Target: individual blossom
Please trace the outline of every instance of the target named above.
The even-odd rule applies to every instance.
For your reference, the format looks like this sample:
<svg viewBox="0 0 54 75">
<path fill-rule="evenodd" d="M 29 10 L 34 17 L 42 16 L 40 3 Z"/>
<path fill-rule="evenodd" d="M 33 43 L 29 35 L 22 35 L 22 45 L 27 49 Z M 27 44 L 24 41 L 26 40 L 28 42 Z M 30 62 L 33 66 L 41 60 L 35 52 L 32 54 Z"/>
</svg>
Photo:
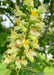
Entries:
<svg viewBox="0 0 54 75">
<path fill-rule="evenodd" d="M 7 37 L 10 38 L 11 40 L 15 40 L 20 37 L 20 34 L 17 34 L 17 32 L 13 30 L 12 32 L 11 30 L 11 36 Z"/>
<path fill-rule="evenodd" d="M 28 59 L 32 62 L 34 62 L 34 56 L 37 56 L 36 52 L 29 49 L 28 48 L 25 52 L 26 55 Z"/>
<path fill-rule="evenodd" d="M 20 60 L 18 56 L 16 59 L 16 63 L 15 61 L 16 69 L 18 69 L 16 68 L 21 69 L 22 65 L 26 66 L 27 65 L 27 61 L 25 60 L 25 56 L 22 56 L 22 60 Z"/>
<path fill-rule="evenodd" d="M 22 60 L 21 61 L 22 65 L 27 66 L 27 60 L 25 60 L 25 56 L 22 56 Z"/>
<path fill-rule="evenodd" d="M 12 62 L 11 56 L 5 57 L 5 60 L 3 60 L 3 61 L 4 65 L 5 63 L 8 64 Z"/>
<path fill-rule="evenodd" d="M 17 69 L 21 69 L 21 60 L 20 62 L 19 57 L 17 57 L 16 59 L 15 66 L 16 64 L 16 69 L 19 68 Z"/>
<path fill-rule="evenodd" d="M 20 23 L 20 19 L 16 20 L 16 22 L 19 27 Z"/>
</svg>

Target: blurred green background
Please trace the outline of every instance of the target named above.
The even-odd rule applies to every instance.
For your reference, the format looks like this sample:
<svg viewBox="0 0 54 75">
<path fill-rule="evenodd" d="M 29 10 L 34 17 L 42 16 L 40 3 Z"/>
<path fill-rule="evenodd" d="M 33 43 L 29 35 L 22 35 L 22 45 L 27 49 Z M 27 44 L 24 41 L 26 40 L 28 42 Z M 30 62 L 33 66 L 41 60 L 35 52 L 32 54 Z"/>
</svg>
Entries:
<svg viewBox="0 0 54 75">
<path fill-rule="evenodd" d="M 40 36 L 39 43 L 41 47 L 41 50 L 37 50 L 37 53 L 39 53 L 39 58 L 35 58 L 38 60 L 36 62 L 32 64 L 33 63 L 29 63 L 28 67 L 29 66 L 35 68 L 36 70 L 40 70 L 41 73 L 42 73 L 42 74 L 39 74 L 37 75 L 42 75 L 43 74 L 43 75 L 44 75 L 44 74 L 41 72 L 46 72 L 47 74 L 46 75 L 51 75 L 52 72 L 52 75 L 54 75 L 54 0 L 46 0 L 42 1 L 44 0 L 32 0 L 34 1 L 34 5 L 36 9 L 37 8 L 41 5 L 41 2 L 43 1 L 43 6 L 47 7 L 46 8 L 46 12 L 43 14 L 44 20 L 46 27 L 44 32 L 42 36 L 41 38 Z M 26 7 L 24 3 L 24 0 L 0 0 L 0 62 L 1 62 L 2 57 L 5 50 L 7 50 L 7 46 L 8 42 L 7 40 L 7 36 L 10 35 L 11 28 L 12 28 L 14 24 L 15 26 L 15 15 L 14 14 L 16 10 L 17 5 L 18 6 L 20 6 L 20 9 L 25 13 L 27 13 Z M 3 65 L 0 63 L 0 75 L 15 75 L 13 72 L 7 69 L 5 69 L 6 67 L 6 65 Z M 36 75 L 36 74 L 28 70 L 21 70 L 19 73 L 19 75 Z"/>
</svg>

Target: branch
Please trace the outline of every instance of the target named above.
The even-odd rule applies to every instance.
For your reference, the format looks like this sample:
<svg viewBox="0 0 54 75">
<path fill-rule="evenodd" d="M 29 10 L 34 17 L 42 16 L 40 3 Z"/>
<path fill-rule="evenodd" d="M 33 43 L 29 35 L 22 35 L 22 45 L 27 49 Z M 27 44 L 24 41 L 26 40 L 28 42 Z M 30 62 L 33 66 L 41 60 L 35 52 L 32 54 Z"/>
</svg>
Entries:
<svg viewBox="0 0 54 75">
<path fill-rule="evenodd" d="M 47 29 L 46 28 L 45 32 L 43 36 L 43 40 L 45 36 L 46 35 L 48 30 L 50 26 L 51 21 L 53 16 L 53 7 L 52 9 L 53 0 L 51 0 L 50 4 L 50 8 L 51 16 L 49 17 Z"/>
<path fill-rule="evenodd" d="M 10 14 L 10 15 L 14 15 L 14 13 L 12 12 L 10 7 L 6 8 L 1 6 L 0 8 L 1 10 L 6 12 Z"/>
<path fill-rule="evenodd" d="M 53 13 L 53 7 L 52 9 L 53 0 L 51 0 L 50 8 L 51 16 L 50 16 L 48 21 L 48 25 L 50 25 L 51 19 L 52 21 Z"/>
<path fill-rule="evenodd" d="M 8 17 L 12 24 L 16 26 L 16 25 L 8 15 L 9 14 L 6 14 L 1 8 L 0 11 Z"/>
<path fill-rule="evenodd" d="M 39 5 L 39 0 L 38 1 L 38 7 Z"/>
<path fill-rule="evenodd" d="M 20 4 L 20 0 L 16 0 L 17 6 L 21 5 Z"/>
</svg>

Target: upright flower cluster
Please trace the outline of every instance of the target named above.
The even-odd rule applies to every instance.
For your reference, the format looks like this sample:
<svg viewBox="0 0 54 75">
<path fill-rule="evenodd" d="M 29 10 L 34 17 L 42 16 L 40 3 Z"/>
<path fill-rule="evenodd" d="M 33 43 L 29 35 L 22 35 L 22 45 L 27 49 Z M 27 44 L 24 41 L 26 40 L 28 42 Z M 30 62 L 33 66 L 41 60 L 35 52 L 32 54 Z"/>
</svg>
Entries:
<svg viewBox="0 0 54 75">
<path fill-rule="evenodd" d="M 33 0 L 24 0 L 25 3 L 27 7 L 27 9 L 29 13 L 27 14 L 23 13 L 18 6 L 17 9 L 16 16 L 18 16 L 18 19 L 16 21 L 16 27 L 15 25 L 11 32 L 11 36 L 8 37 L 8 38 L 10 42 L 10 44 L 8 46 L 8 50 L 6 52 L 5 61 L 4 59 L 3 63 L 11 64 L 12 63 L 16 65 L 16 68 L 20 69 L 22 66 L 22 65 L 26 66 L 28 63 L 28 61 L 34 62 L 34 55 L 36 58 L 37 54 L 35 50 L 35 49 L 39 49 L 40 48 L 39 45 L 38 41 L 39 42 L 38 40 L 40 35 L 41 37 L 41 34 L 43 30 L 44 25 L 45 25 L 43 21 L 42 13 L 44 12 L 45 8 L 44 8 L 42 3 L 41 5 L 38 9 L 34 8 Z"/>
</svg>

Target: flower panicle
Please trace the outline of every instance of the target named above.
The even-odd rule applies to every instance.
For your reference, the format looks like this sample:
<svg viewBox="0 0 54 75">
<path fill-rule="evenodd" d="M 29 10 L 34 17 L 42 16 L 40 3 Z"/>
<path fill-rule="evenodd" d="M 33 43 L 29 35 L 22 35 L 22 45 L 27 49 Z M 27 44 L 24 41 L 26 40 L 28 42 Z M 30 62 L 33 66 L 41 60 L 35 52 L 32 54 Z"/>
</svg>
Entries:
<svg viewBox="0 0 54 75">
<path fill-rule="evenodd" d="M 38 9 L 34 8 L 33 0 L 24 0 L 25 4 L 27 5 L 27 9 L 29 12 L 29 19 L 27 15 L 26 17 L 26 14 L 21 11 L 19 7 L 17 7 L 17 10 L 16 15 L 20 17 L 16 19 L 16 27 L 15 25 L 11 31 L 11 35 L 8 37 L 6 37 L 10 39 L 7 39 L 11 42 L 10 43 L 6 52 L 7 55 L 6 56 L 4 61 L 2 62 L 9 64 L 10 62 L 10 65 L 13 61 L 14 63 L 14 64 L 16 67 L 16 69 L 21 69 L 22 65 L 27 66 L 28 62 L 29 64 L 28 60 L 33 63 L 35 60 L 35 58 L 33 58 L 37 56 L 37 52 L 35 50 L 40 48 L 39 43 L 39 39 L 42 34 L 40 33 L 42 33 L 44 29 L 43 28 L 45 25 L 43 21 L 42 13 L 44 12 L 43 3 L 41 5 Z"/>
</svg>

